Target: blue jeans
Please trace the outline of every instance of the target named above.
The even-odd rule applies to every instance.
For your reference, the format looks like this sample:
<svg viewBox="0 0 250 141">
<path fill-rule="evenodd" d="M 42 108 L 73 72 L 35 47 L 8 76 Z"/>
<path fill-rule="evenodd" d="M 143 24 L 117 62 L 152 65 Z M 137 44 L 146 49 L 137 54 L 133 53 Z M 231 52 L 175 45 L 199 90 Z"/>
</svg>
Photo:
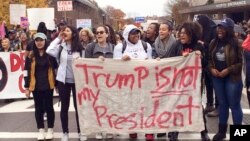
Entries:
<svg viewBox="0 0 250 141">
<path fill-rule="evenodd" d="M 231 109 L 232 113 L 233 123 L 237 125 L 242 125 L 243 115 L 242 109 L 240 104 L 242 93 L 242 91 L 243 85 L 241 80 L 237 81 L 232 81 L 229 76 L 228 76 L 224 78 L 212 77 L 214 90 L 219 102 L 219 124 L 227 124 L 229 115 L 229 108 Z"/>
</svg>

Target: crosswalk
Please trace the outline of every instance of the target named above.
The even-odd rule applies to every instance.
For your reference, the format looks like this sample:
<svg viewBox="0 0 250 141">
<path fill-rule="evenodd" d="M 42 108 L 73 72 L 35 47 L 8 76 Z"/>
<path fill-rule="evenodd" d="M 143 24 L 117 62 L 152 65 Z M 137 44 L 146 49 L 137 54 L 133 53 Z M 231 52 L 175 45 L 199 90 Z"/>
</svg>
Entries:
<svg viewBox="0 0 250 141">
<path fill-rule="evenodd" d="M 34 100 L 32 99 L 29 99 L 25 100 L 20 100 L 13 102 L 1 107 L 0 110 L 0 114 L 3 113 L 11 113 L 28 112 L 33 112 L 35 111 L 34 104 Z M 60 104 L 61 104 L 58 99 L 53 100 L 55 101 L 54 105 L 53 105 L 55 112 L 59 112 L 60 110 Z M 70 104 L 69 110 L 70 112 L 74 111 L 74 109 L 73 104 Z M 73 103 L 73 100 L 72 97 L 70 103 Z"/>
<path fill-rule="evenodd" d="M 34 103 L 33 99 L 28 99 L 24 100 L 17 100 L 17 101 L 6 104 L 0 105 L 0 123 L 4 121 L 1 121 L 1 114 L 25 114 L 25 113 L 33 115 L 35 110 L 34 107 Z M 3 141 L 11 139 L 16 140 L 21 139 L 25 140 L 28 139 L 32 140 L 36 140 L 37 135 L 37 131 L 32 128 L 32 130 L 24 132 L 20 131 L 7 131 L 0 127 L 0 141 Z M 179 139 L 180 141 L 184 140 L 186 141 L 191 140 L 189 141 L 199 140 L 201 139 L 200 134 L 201 133 L 180 133 L 179 135 Z M 57 114 L 59 114 L 60 110 L 60 103 L 57 97 L 54 100 L 54 109 Z M 55 137 L 54 141 L 56 140 L 60 140 L 62 136 L 62 132 L 60 132 L 60 126 L 62 125 L 58 125 L 58 130 L 55 131 L 54 136 Z M 122 140 L 120 141 L 128 140 L 128 136 L 129 135 L 125 134 L 123 135 L 115 136 L 114 140 L 117 141 Z M 78 140 L 78 133 L 76 132 L 72 132 L 68 135 L 72 141 L 77 140 Z M 74 114 L 73 99 L 71 98 L 69 111 L 73 116 Z M 244 107 L 243 111 L 244 115 L 250 116 L 250 109 Z M 138 139 L 140 140 L 144 140 L 145 138 L 144 134 L 139 134 Z M 217 124 L 212 124 L 208 123 L 208 128 L 214 126 L 213 128 L 217 128 Z M 216 131 L 213 132 L 209 131 L 209 136 L 211 139 L 214 135 Z M 90 134 L 89 138 L 93 139 L 90 141 L 94 140 L 95 136 Z M 166 137 L 162 137 L 155 140 L 166 140 Z M 206 118 L 209 120 L 217 120 L 217 118 Z M 229 134 L 228 132 L 227 137 L 225 140 L 229 140 Z M 232 123 L 232 120 L 230 116 L 229 123 Z M 60 124 L 59 118 L 57 117 L 58 119 L 57 123 Z M 245 122 L 242 124 L 250 124 L 250 123 Z"/>
<path fill-rule="evenodd" d="M 3 139 L 33 139 L 37 138 L 37 132 L 4 132 L 0 132 L 0 140 Z M 198 133 L 180 133 L 179 135 L 179 139 L 180 141 L 185 140 L 191 140 L 189 141 L 199 140 L 200 138 L 200 134 Z M 114 140 L 123 139 L 123 140 L 128 138 L 128 135 L 116 135 L 115 137 L 114 135 Z M 60 139 L 62 137 L 62 133 L 60 132 L 55 132 L 54 134 L 54 138 L 56 139 Z M 70 139 L 78 139 L 78 133 L 70 133 L 69 136 Z M 138 139 L 140 140 L 145 139 L 144 134 L 138 134 Z M 155 134 L 156 139 L 161 140 L 166 139 L 166 137 L 157 138 Z M 229 134 L 227 134 L 227 137 L 223 140 L 229 140 Z M 94 139 L 94 135 L 90 135 L 89 137 L 90 139 Z M 213 134 L 209 134 L 209 137 L 211 138 L 215 135 Z"/>
</svg>

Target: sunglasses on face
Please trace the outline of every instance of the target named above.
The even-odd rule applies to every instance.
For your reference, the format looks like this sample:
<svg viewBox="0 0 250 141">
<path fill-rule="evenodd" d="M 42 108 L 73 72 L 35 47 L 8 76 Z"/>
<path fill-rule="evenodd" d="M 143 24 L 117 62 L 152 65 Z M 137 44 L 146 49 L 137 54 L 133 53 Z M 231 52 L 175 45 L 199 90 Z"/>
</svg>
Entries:
<svg viewBox="0 0 250 141">
<path fill-rule="evenodd" d="M 100 34 L 98 33 L 103 34 L 106 32 L 102 31 L 96 31 L 96 34 Z"/>
</svg>

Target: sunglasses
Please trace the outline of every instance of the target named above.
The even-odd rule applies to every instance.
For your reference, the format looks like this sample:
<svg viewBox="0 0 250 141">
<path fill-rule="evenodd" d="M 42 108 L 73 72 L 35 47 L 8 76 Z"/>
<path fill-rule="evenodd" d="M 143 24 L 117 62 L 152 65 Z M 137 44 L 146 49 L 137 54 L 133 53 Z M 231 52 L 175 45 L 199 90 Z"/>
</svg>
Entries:
<svg viewBox="0 0 250 141">
<path fill-rule="evenodd" d="M 96 34 L 100 34 L 98 33 L 103 34 L 106 32 L 102 31 L 96 31 Z"/>
</svg>

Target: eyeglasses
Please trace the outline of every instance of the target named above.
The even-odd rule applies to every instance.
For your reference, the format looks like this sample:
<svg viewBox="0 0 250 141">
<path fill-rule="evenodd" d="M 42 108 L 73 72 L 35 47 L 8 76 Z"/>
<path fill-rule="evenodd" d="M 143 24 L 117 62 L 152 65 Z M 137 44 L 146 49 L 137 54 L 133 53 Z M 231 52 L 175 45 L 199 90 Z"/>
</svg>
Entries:
<svg viewBox="0 0 250 141">
<path fill-rule="evenodd" d="M 181 32 L 178 34 L 187 35 L 187 33 L 185 32 Z"/>
<path fill-rule="evenodd" d="M 102 31 L 96 31 L 96 34 L 100 34 L 98 33 L 103 34 L 106 32 Z"/>
</svg>

